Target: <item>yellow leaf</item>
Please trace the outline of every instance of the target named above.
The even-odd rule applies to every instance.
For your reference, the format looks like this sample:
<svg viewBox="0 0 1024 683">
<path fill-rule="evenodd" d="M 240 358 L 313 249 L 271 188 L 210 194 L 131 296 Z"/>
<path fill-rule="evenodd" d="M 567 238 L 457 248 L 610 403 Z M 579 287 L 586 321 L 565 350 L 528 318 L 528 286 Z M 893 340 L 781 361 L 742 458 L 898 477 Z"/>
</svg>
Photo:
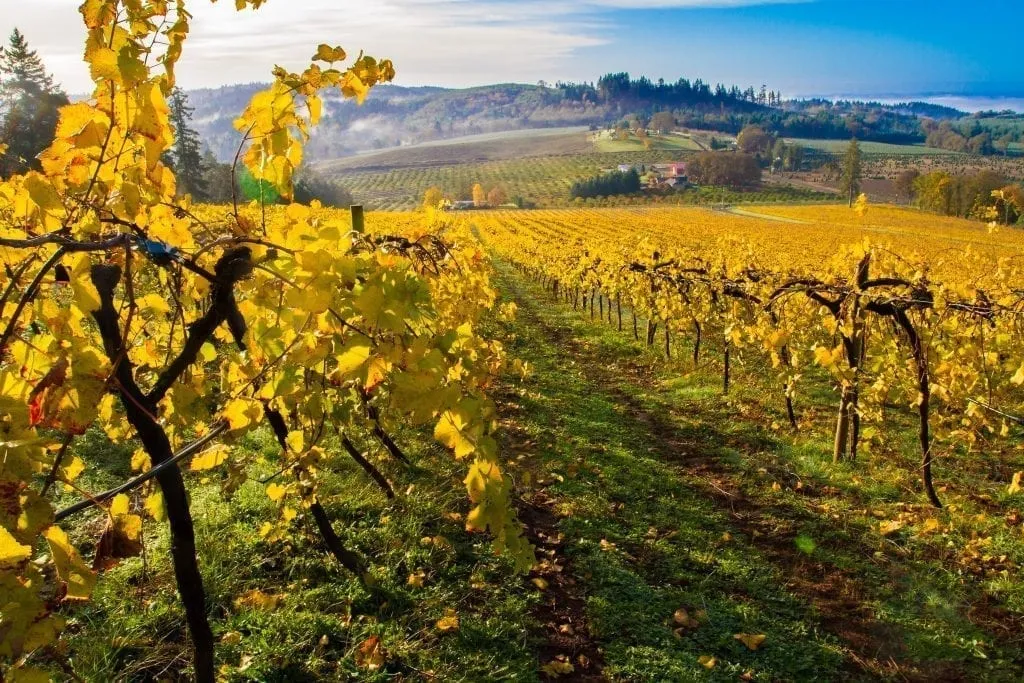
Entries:
<svg viewBox="0 0 1024 683">
<path fill-rule="evenodd" d="M 223 444 L 218 444 L 209 448 L 193 458 L 190 465 L 191 471 L 203 471 L 211 469 L 220 465 L 225 461 L 229 452 L 229 447 Z"/>
<path fill-rule="evenodd" d="M 242 634 L 236 631 L 232 631 L 222 635 L 220 639 L 220 643 L 227 645 L 235 645 L 239 644 L 242 640 Z"/>
<path fill-rule="evenodd" d="M 117 517 L 125 515 L 129 513 L 130 502 L 129 497 L 123 494 L 119 494 L 113 498 L 109 510 L 110 515 L 116 518 Z"/>
<path fill-rule="evenodd" d="M 1022 487 L 1022 478 L 1024 478 L 1024 471 L 1018 471 L 1013 474 L 1011 482 L 1008 488 L 1008 493 L 1012 495 L 1021 491 Z"/>
<path fill-rule="evenodd" d="M 369 341 L 361 339 L 353 339 L 343 348 L 342 352 L 337 358 L 337 372 L 341 374 L 351 374 L 363 366 L 369 358 L 371 350 Z"/>
<path fill-rule="evenodd" d="M 766 636 L 762 634 L 753 635 L 753 634 L 740 633 L 734 635 L 734 639 L 741 641 L 749 650 L 757 650 L 763 643 L 766 639 Z"/>
<path fill-rule="evenodd" d="M 291 431 L 286 438 L 286 444 L 290 452 L 295 453 L 300 453 L 303 451 L 304 439 L 304 435 L 302 431 Z"/>
<path fill-rule="evenodd" d="M 880 533 L 884 536 L 888 536 L 893 534 L 903 528 L 904 523 L 898 520 L 891 520 L 880 522 L 879 527 Z"/>
<path fill-rule="evenodd" d="M 88 254 L 83 253 L 76 259 L 71 272 L 71 283 L 75 305 L 84 313 L 90 313 L 100 308 L 101 304 L 98 292 L 92 282 L 90 276 L 91 264 Z"/>
<path fill-rule="evenodd" d="M 131 460 L 131 471 L 142 472 L 148 471 L 151 467 L 151 461 L 149 456 L 143 449 L 139 448 L 133 454 Z"/>
<path fill-rule="evenodd" d="M 443 632 L 453 631 L 459 629 L 459 618 L 454 609 L 449 609 L 445 611 L 445 616 L 436 622 L 436 628 Z"/>
<path fill-rule="evenodd" d="M 276 483 L 271 483 L 266 488 L 266 492 L 268 496 L 272 501 L 277 502 L 283 498 L 287 492 L 287 488 Z"/>
<path fill-rule="evenodd" d="M 421 571 L 412 573 L 408 576 L 407 585 L 414 587 L 423 587 L 425 578 L 425 573 Z"/>
<path fill-rule="evenodd" d="M 717 664 L 717 660 L 714 656 L 708 655 L 703 655 L 698 658 L 698 662 L 707 669 L 710 670 L 714 668 Z"/>
<path fill-rule="evenodd" d="M 280 595 L 267 594 L 260 590 L 256 589 L 248 592 L 236 598 L 234 602 L 235 607 L 250 607 L 258 609 L 269 610 L 277 608 L 283 600 L 284 596 Z"/>
<path fill-rule="evenodd" d="M 444 412 L 438 421 L 434 431 L 434 437 L 443 444 L 454 451 L 457 458 L 461 458 L 473 452 L 475 448 L 475 444 L 467 438 L 463 431 L 468 427 L 467 418 L 459 411 L 449 411 Z"/>
<path fill-rule="evenodd" d="M 549 676 L 556 677 L 573 673 L 575 669 L 573 665 L 564 659 L 557 658 L 541 666 L 541 671 Z"/>
<path fill-rule="evenodd" d="M 66 600 L 84 600 L 88 599 L 96 583 L 96 576 L 83 561 L 76 550 L 71 544 L 66 533 L 60 527 L 52 526 L 44 533 L 48 543 L 58 576 L 67 585 Z"/>
<path fill-rule="evenodd" d="M 340 47 L 332 47 L 326 44 L 320 44 L 316 53 L 312 59 L 315 61 L 320 61 L 332 63 L 346 60 L 346 52 Z"/>
<path fill-rule="evenodd" d="M 0 526 L 0 569 L 7 569 L 15 566 L 30 557 L 32 547 L 20 544 L 4 527 Z"/>
<path fill-rule="evenodd" d="M 166 516 L 162 492 L 157 491 L 147 496 L 145 503 L 145 509 L 154 520 L 161 522 L 165 520 Z"/>
<path fill-rule="evenodd" d="M 223 410 L 222 415 L 229 425 L 229 428 L 233 431 L 244 429 L 248 427 L 253 423 L 259 420 L 262 413 L 262 409 L 259 403 L 250 399 L 239 398 L 229 401 Z"/>
<path fill-rule="evenodd" d="M 547 580 L 541 577 L 534 577 L 531 581 L 538 589 L 543 591 L 547 589 L 549 585 Z"/>
</svg>

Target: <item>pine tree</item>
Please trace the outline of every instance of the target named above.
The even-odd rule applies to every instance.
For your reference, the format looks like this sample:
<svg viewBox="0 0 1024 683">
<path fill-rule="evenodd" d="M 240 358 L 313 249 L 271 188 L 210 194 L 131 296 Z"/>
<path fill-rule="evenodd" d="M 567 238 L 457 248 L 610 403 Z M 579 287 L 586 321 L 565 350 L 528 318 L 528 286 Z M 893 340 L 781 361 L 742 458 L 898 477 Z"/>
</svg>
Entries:
<svg viewBox="0 0 1024 683">
<path fill-rule="evenodd" d="M 170 121 L 175 133 L 175 141 L 170 153 L 170 162 L 175 171 L 178 183 L 178 191 L 182 194 L 191 194 L 194 199 L 204 201 L 208 199 L 207 180 L 204 171 L 204 161 L 199 134 L 190 125 L 194 108 L 188 105 L 188 96 L 182 89 L 175 87 L 172 91 L 169 103 Z"/>
<path fill-rule="evenodd" d="M 52 142 L 58 118 L 58 109 L 68 103 L 68 98 L 54 83 L 36 52 L 30 49 L 27 41 L 19 29 L 13 29 L 8 47 L 0 47 L 0 145 L 7 145 L 7 152 L 0 156 L 0 177 L 40 168 L 36 156 Z"/>
<path fill-rule="evenodd" d="M 842 174 L 841 179 L 841 189 L 848 196 L 849 202 L 849 206 L 852 207 L 855 199 L 860 192 L 860 183 L 862 176 L 861 153 L 859 145 L 855 137 L 850 142 L 845 154 Z"/>
</svg>

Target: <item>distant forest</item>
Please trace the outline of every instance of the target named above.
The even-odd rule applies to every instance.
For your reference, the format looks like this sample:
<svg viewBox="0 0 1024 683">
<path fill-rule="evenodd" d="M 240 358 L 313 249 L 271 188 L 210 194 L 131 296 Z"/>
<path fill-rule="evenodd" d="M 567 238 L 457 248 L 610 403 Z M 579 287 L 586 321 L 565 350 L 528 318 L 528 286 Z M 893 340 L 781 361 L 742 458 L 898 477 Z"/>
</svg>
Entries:
<svg viewBox="0 0 1024 683">
<path fill-rule="evenodd" d="M 822 99 L 784 100 L 781 94 L 764 86 L 759 89 L 706 83 L 699 79 L 693 81 L 683 78 L 671 83 L 641 77 L 633 80 L 627 72 L 603 75 L 596 83 L 555 83 L 560 96 L 567 101 L 611 105 L 621 113 L 648 118 L 661 111 L 671 111 L 680 126 L 718 131 L 735 135 L 747 125 L 756 125 L 778 136 L 802 138 L 831 139 L 849 138 L 898 144 L 925 144 L 955 151 L 982 154 L 1007 153 L 1011 145 L 1024 139 L 1024 119 L 1013 114 L 988 112 L 973 116 L 953 108 L 921 102 L 913 102 L 890 105 L 876 102 L 832 101 Z"/>
</svg>

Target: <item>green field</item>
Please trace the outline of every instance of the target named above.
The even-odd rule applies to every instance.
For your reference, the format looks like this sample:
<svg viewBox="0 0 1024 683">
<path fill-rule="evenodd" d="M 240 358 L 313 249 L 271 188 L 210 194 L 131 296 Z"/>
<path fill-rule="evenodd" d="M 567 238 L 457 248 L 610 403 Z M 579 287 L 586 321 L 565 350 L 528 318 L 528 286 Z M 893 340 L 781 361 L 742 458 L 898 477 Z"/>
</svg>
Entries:
<svg viewBox="0 0 1024 683">
<path fill-rule="evenodd" d="M 644 140 L 631 133 L 627 139 L 621 141 L 607 131 L 601 131 L 594 137 L 594 146 L 596 151 L 605 153 L 639 151 L 644 151 L 648 149 Z M 693 152 L 705 149 L 701 144 L 691 138 L 680 135 L 652 135 L 646 141 L 649 145 L 649 150 L 664 150 Z"/>
</svg>

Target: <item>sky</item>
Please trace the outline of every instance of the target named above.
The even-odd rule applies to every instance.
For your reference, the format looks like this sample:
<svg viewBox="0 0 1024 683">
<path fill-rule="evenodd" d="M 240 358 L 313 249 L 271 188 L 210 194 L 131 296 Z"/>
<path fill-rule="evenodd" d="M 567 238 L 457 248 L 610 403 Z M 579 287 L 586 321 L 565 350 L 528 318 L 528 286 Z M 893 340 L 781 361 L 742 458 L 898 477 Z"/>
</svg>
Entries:
<svg viewBox="0 0 1024 683">
<path fill-rule="evenodd" d="M 947 0 L 270 0 L 258 11 L 235 12 L 233 1 L 188 0 L 194 27 L 178 70 L 180 85 L 191 88 L 267 80 L 274 64 L 301 70 L 321 41 L 395 61 L 398 84 L 460 87 L 505 82 L 595 81 L 603 73 L 623 71 L 672 81 L 682 76 L 743 86 L 765 84 L 787 96 L 975 96 L 1024 99 L 1024 72 L 1018 40 L 1024 23 L 1024 4 L 1018 0 L 984 0 L 976 5 Z M 84 93 L 91 89 L 80 55 L 84 33 L 77 10 L 80 0 L 0 0 L 0 37 L 19 27 L 67 92 Z"/>
</svg>

